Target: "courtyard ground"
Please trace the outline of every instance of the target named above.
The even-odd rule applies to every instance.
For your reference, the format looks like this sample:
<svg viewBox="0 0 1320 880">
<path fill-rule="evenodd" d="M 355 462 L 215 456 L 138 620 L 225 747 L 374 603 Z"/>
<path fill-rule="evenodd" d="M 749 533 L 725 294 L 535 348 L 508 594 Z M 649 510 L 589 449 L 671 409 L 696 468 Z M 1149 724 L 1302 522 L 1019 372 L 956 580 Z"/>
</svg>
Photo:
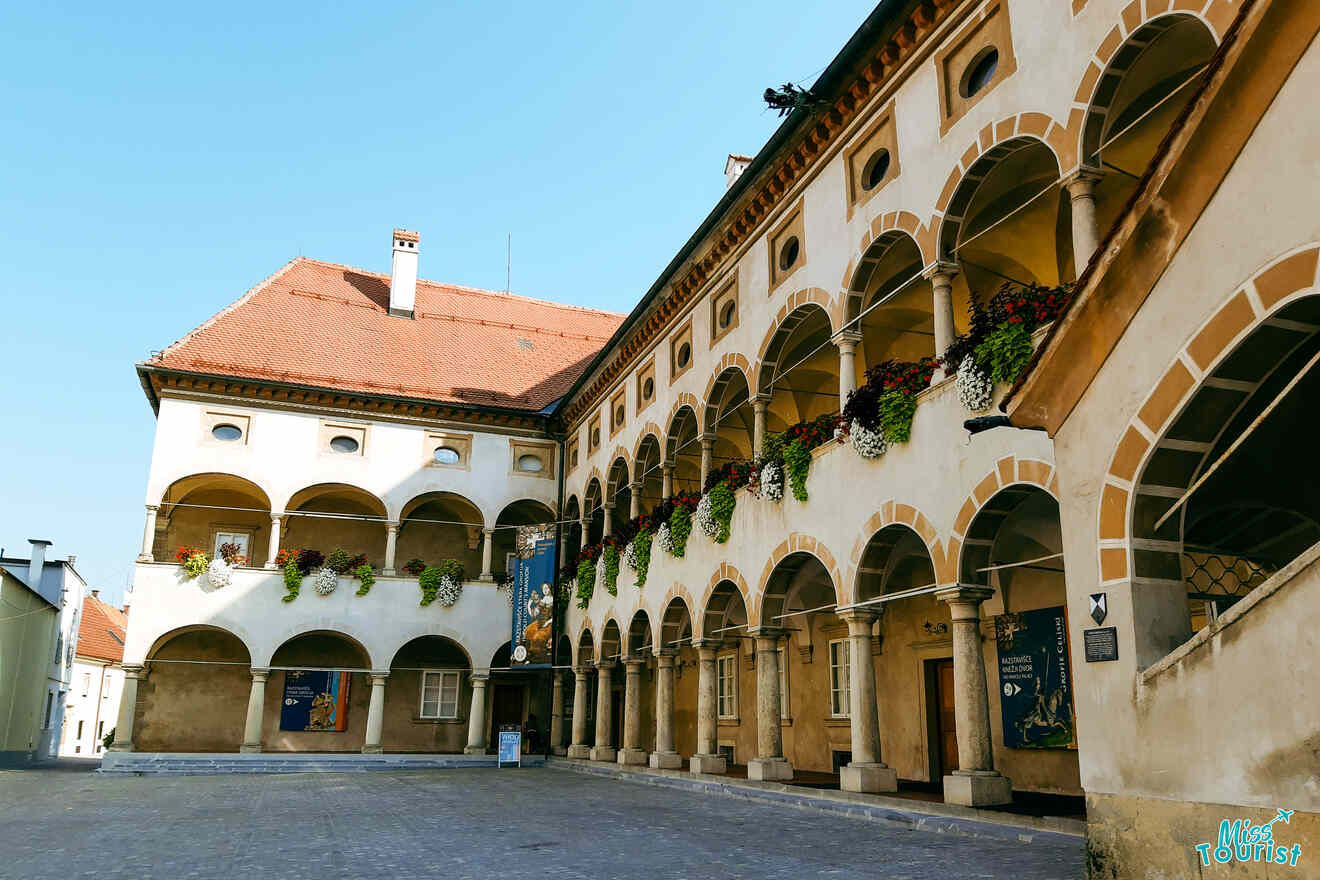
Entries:
<svg viewBox="0 0 1320 880">
<path fill-rule="evenodd" d="M 546 877 L 557 878 L 933 878 L 1079 878 L 1084 870 L 1081 838 L 1054 834 L 1028 835 L 1030 842 L 918 831 L 820 812 L 586 775 L 561 769 L 493 769 L 324 774 L 108 777 L 67 766 L 0 773 L 0 876 L 8 878 L 248 878 Z"/>
</svg>

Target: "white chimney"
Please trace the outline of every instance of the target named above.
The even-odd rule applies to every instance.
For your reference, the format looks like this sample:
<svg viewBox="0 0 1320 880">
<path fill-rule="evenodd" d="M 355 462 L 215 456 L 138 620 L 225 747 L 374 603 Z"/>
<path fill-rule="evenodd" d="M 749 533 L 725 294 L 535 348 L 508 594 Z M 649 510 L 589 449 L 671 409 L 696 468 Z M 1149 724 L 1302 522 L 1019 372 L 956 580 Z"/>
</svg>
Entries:
<svg viewBox="0 0 1320 880">
<path fill-rule="evenodd" d="M 726 191 L 731 188 L 751 162 L 753 157 L 736 154 L 729 154 L 727 159 L 725 168 L 726 182 Z"/>
<path fill-rule="evenodd" d="M 390 289 L 389 314 L 396 316 L 412 318 L 414 314 L 418 265 L 419 233 L 401 229 L 394 229 L 393 234 L 393 254 Z"/>
<path fill-rule="evenodd" d="M 51 541 L 35 539 L 29 539 L 29 543 L 32 544 L 28 575 L 28 586 L 34 590 L 39 590 L 40 583 L 45 561 L 46 548 L 52 545 Z"/>
</svg>

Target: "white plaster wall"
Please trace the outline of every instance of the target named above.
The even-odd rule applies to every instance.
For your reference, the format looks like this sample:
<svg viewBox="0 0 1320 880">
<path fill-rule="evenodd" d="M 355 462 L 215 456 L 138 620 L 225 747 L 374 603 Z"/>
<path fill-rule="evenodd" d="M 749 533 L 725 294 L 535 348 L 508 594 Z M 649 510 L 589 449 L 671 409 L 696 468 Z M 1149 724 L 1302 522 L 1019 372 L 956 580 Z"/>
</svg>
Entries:
<svg viewBox="0 0 1320 880">
<path fill-rule="evenodd" d="M 96 734 L 98 722 L 103 722 L 106 734 L 115 728 L 123 682 L 123 670 L 110 666 L 78 660 L 73 665 L 72 679 L 66 701 L 64 735 L 59 745 L 59 755 L 67 757 L 94 757 L 102 753 L 100 738 Z M 83 694 L 82 685 L 84 675 L 91 675 L 87 693 Z M 84 722 L 84 733 L 81 741 L 76 736 L 79 721 Z M 81 752 L 75 749 L 81 745 Z"/>
</svg>

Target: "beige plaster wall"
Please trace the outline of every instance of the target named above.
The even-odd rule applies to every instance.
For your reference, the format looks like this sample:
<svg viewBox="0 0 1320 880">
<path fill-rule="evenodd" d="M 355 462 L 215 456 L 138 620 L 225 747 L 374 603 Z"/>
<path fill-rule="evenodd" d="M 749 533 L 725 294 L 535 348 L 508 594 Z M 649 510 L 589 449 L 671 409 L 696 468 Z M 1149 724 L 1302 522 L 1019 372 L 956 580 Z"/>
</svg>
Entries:
<svg viewBox="0 0 1320 880">
<path fill-rule="evenodd" d="M 133 742 L 136 752 L 237 752 L 242 740 L 251 680 L 247 650 L 231 635 L 211 630 L 199 630 L 178 635 L 159 648 L 153 656 L 159 660 L 218 661 L 214 663 L 183 663 L 159 662 L 152 664 L 147 677 L 138 684 Z"/>
</svg>

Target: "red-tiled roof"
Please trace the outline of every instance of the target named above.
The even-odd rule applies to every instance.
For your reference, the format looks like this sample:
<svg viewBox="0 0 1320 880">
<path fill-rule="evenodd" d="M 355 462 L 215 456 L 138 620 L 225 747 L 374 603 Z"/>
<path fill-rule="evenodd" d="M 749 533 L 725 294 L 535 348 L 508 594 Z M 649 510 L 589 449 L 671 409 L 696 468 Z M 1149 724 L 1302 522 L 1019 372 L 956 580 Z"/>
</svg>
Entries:
<svg viewBox="0 0 1320 880">
<path fill-rule="evenodd" d="M 113 662 L 122 662 L 127 623 L 127 614 L 103 602 L 96 596 L 88 595 L 84 599 L 76 654 L 80 657 L 92 658 Z"/>
<path fill-rule="evenodd" d="M 621 315 L 506 294 L 418 280 L 414 320 L 387 315 L 390 276 L 300 257 L 294 260 L 224 310 L 150 361 L 151 365 L 191 372 L 267 380 L 357 392 L 538 412 L 565 394 L 623 319 Z"/>
</svg>

